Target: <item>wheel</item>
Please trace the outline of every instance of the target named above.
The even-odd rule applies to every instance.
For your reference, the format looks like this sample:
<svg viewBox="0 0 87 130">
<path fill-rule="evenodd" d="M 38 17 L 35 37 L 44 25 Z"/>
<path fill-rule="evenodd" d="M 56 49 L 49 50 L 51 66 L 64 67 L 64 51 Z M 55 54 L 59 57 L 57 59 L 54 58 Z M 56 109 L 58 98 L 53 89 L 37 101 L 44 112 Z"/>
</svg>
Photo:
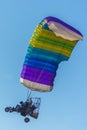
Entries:
<svg viewBox="0 0 87 130">
<path fill-rule="evenodd" d="M 6 107 L 5 110 L 5 112 L 9 112 L 10 108 L 8 107 Z"/>
<path fill-rule="evenodd" d="M 30 120 L 27 116 L 24 120 L 26 123 L 30 121 Z"/>
</svg>

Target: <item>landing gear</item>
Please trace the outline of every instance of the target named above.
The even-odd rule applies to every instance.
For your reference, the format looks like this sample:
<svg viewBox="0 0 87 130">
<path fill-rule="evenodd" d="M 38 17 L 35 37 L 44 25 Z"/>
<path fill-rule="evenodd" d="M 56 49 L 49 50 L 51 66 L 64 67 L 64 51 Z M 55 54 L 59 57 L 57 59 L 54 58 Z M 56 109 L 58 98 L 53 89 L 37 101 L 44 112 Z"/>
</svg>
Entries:
<svg viewBox="0 0 87 130">
<path fill-rule="evenodd" d="M 13 112 L 14 110 L 14 108 L 12 107 L 6 107 L 5 110 L 5 112 Z"/>
<path fill-rule="evenodd" d="M 6 107 L 5 110 L 5 112 L 9 112 L 10 108 L 11 107 Z"/>
<path fill-rule="evenodd" d="M 30 121 L 30 120 L 27 116 L 24 120 L 26 123 Z"/>
</svg>

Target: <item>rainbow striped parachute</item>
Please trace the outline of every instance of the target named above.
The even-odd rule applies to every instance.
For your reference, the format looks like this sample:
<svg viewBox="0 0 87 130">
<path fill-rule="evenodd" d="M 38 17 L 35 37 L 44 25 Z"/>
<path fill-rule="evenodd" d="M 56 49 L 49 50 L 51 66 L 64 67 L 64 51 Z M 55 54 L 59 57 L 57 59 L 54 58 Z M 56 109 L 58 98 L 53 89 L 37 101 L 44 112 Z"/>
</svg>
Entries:
<svg viewBox="0 0 87 130">
<path fill-rule="evenodd" d="M 33 90 L 45 92 L 47 91 L 51 91 L 53 87 L 54 78 L 55 78 L 59 63 L 62 61 L 68 60 L 70 56 L 72 51 L 74 48 L 77 42 L 83 38 L 82 34 L 77 30 L 69 25 L 58 19 L 54 17 L 47 17 L 44 19 L 39 23 L 34 31 L 34 32 L 31 39 L 30 38 L 30 43 L 28 47 L 26 56 L 24 61 L 23 68 L 21 74 L 20 82 L 24 84 L 24 86 L 25 86 Z"/>
</svg>

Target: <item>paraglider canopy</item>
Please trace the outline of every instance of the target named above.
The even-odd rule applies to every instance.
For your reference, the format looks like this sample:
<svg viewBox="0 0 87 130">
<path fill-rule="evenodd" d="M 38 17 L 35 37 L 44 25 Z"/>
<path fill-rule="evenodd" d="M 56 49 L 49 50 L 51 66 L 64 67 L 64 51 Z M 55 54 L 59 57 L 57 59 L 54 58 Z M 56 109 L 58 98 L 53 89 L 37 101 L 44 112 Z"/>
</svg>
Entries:
<svg viewBox="0 0 87 130">
<path fill-rule="evenodd" d="M 68 60 L 77 42 L 83 38 L 82 34 L 76 29 L 59 19 L 54 17 L 50 17 L 52 16 L 44 18 L 44 19 L 39 23 L 35 29 L 33 34 L 30 40 L 29 44 L 25 58 L 21 74 L 20 81 L 25 86 L 31 89 L 36 91 L 47 92 L 52 90 L 53 88 L 54 81 L 56 74 L 56 72 L 60 63 L 60 62 Z"/>
</svg>

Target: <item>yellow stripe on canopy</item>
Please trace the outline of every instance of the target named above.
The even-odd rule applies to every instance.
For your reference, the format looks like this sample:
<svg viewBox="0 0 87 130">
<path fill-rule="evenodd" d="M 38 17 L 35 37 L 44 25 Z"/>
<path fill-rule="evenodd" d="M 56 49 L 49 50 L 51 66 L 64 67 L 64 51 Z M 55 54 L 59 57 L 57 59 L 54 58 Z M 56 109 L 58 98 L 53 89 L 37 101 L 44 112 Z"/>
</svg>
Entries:
<svg viewBox="0 0 87 130">
<path fill-rule="evenodd" d="M 47 50 L 54 52 L 60 53 L 64 55 L 69 57 L 71 53 L 71 50 L 67 50 L 66 48 L 59 46 L 59 47 L 52 44 L 45 43 L 41 41 L 37 41 L 36 39 L 32 38 L 30 41 L 30 43 L 33 47 L 38 48 L 44 49 Z"/>
</svg>

